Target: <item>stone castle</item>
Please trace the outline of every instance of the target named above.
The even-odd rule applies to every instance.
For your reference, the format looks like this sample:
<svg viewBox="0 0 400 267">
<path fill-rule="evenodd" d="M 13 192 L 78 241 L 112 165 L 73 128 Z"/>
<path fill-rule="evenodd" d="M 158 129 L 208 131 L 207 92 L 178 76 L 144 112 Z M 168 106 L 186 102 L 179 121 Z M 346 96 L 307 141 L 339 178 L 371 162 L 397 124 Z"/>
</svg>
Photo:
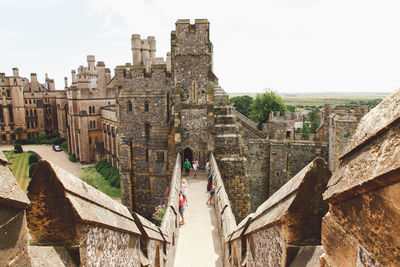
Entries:
<svg viewBox="0 0 400 267">
<path fill-rule="evenodd" d="M 310 252 L 316 255 L 321 266 L 344 266 L 339 249 L 332 231 L 350 231 L 357 222 L 355 213 L 344 215 L 342 209 L 350 209 L 358 203 L 346 204 L 345 199 L 355 199 L 361 194 L 369 194 L 370 198 L 380 197 L 372 191 L 398 182 L 395 173 L 388 174 L 391 182 L 382 184 L 378 174 L 369 178 L 370 186 L 346 182 L 352 175 L 346 167 L 365 159 L 356 157 L 360 153 L 370 153 L 362 147 L 369 142 L 386 142 L 383 135 L 373 141 L 376 131 L 382 133 L 382 123 L 365 133 L 357 127 L 360 120 L 366 129 L 372 115 L 363 117 L 368 111 L 358 106 L 353 110 L 332 110 L 328 104 L 323 110 L 321 126 L 311 140 L 298 140 L 293 127 L 293 119 L 273 114 L 260 132 L 256 124 L 237 112 L 229 103 L 227 94 L 218 84 L 218 79 L 213 72 L 212 45 L 209 36 L 209 21 L 196 19 L 194 25 L 188 20 L 177 20 L 175 31 L 171 31 L 171 51 L 165 59 L 156 57 L 156 42 L 154 36 L 143 40 L 139 35 L 132 35 L 132 62 L 116 67 L 114 78 L 101 60 L 96 64 L 94 56 L 87 56 L 88 67 L 80 66 L 77 73 L 72 70 L 72 85 L 65 80 L 65 90 L 55 91 L 50 79 L 47 87 L 23 78 L 14 73 L 12 78 L 3 76 L 11 91 L 23 92 L 21 104 L 36 92 L 36 114 L 44 115 L 44 132 L 57 131 L 68 140 L 69 149 L 81 163 L 106 159 L 119 168 L 121 177 L 122 207 L 92 189 L 81 190 L 77 180 L 51 164 L 42 162 L 42 170 L 35 171 L 27 199 L 3 202 L 19 210 L 22 219 L 29 201 L 28 225 L 36 244 L 62 244 L 74 262 L 89 265 L 95 262 L 110 263 L 110 259 L 97 258 L 91 252 L 97 244 L 100 251 L 112 250 L 111 245 L 94 237 L 102 232 L 103 237 L 126 241 L 126 249 L 121 256 L 138 263 L 144 253 L 142 264 L 148 260 L 151 266 L 171 266 L 172 262 L 160 259 L 173 256 L 174 244 L 178 234 L 177 192 L 179 192 L 181 163 L 186 158 L 199 161 L 201 168 L 210 160 L 217 188 L 215 205 L 219 222 L 225 266 L 288 266 Z M 369 228 L 374 226 L 372 222 L 347 236 L 352 260 L 378 262 L 383 263 L 382 252 L 371 247 Z M 167 212 L 160 229 L 146 220 L 163 200 L 167 186 L 171 187 Z M 31 133 L 26 104 L 23 109 L 13 103 L 15 125 L 22 128 L 24 133 Z M 68 208 L 63 214 L 55 212 L 55 206 L 42 206 L 46 201 L 52 203 L 62 195 Z M 73 214 L 76 218 L 72 225 L 62 222 L 62 218 Z M 389 104 L 381 104 L 374 114 L 380 112 L 397 101 L 388 99 Z M 45 112 L 38 103 L 39 96 L 43 97 L 49 111 Z M 3 114 L 7 114 L 8 100 L 3 91 Z M 40 225 L 43 218 L 55 224 L 49 228 Z M 359 140 L 351 134 L 358 133 L 372 138 Z M 100 220 L 110 212 L 115 218 L 105 222 Z M 342 155 L 349 140 L 353 143 L 352 148 Z M 43 176 L 51 176 L 52 183 L 47 185 Z M 12 128 L 7 127 L 6 142 L 13 139 L 8 135 Z M 32 255 L 41 249 L 30 247 L 29 251 Z M 371 221 L 365 214 L 360 214 L 364 221 Z M 0 201 L 9 197 L 4 191 Z M 8 118 L 5 125 L 9 127 L 13 125 Z M 94 212 L 88 212 L 92 204 Z M 399 259 L 397 253 L 392 260 Z"/>
</svg>

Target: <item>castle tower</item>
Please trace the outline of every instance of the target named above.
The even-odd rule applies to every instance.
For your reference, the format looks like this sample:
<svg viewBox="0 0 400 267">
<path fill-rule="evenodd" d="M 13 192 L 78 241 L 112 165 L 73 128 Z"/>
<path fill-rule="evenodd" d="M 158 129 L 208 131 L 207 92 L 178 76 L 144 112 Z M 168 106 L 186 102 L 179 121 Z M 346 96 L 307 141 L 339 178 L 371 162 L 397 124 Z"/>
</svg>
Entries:
<svg viewBox="0 0 400 267">
<path fill-rule="evenodd" d="M 183 158 L 187 158 L 192 161 L 199 160 L 200 167 L 204 167 L 209 152 L 213 150 L 214 144 L 212 133 L 213 131 L 212 94 L 212 90 L 207 92 L 207 84 L 212 78 L 212 46 L 209 36 L 209 24 L 208 20 L 195 20 L 195 24 L 190 24 L 190 20 L 178 20 L 176 23 L 176 31 L 171 32 L 172 56 L 172 70 L 174 78 L 175 88 L 175 143 L 177 143 L 177 151 L 183 152 Z"/>
</svg>

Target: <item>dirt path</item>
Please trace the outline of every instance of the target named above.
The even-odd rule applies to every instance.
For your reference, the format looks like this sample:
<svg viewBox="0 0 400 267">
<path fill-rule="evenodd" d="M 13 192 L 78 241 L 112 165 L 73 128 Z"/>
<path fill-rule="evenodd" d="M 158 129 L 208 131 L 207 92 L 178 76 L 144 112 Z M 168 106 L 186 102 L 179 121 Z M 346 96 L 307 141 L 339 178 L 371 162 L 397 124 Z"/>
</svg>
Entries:
<svg viewBox="0 0 400 267">
<path fill-rule="evenodd" d="M 185 224 L 180 227 L 175 263 L 175 267 L 215 266 L 222 267 L 221 250 L 219 235 L 217 225 L 217 220 L 215 216 L 215 211 L 213 205 L 206 206 L 206 201 L 209 195 L 206 190 L 207 179 L 205 173 L 200 173 L 199 178 L 197 179 L 192 179 L 190 175 L 187 180 L 189 185 L 188 190 L 188 206 L 186 206 L 184 214 L 185 220 Z"/>
<path fill-rule="evenodd" d="M 82 165 L 78 163 L 74 163 L 69 160 L 68 154 L 63 151 L 59 152 L 55 152 L 50 145 L 23 145 L 23 151 L 32 151 L 38 154 L 42 159 L 47 160 L 57 165 L 78 177 L 82 174 Z M 13 150 L 13 146 L 7 145 L 9 146 L 0 146 L 0 150 L 4 151 L 8 151 Z"/>
</svg>

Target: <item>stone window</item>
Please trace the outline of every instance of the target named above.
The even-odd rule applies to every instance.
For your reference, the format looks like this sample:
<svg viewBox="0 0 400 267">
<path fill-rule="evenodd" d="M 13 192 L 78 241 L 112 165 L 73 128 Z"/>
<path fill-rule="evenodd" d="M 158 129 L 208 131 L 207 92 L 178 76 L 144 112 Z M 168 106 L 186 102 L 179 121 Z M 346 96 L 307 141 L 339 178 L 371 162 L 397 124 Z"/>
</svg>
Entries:
<svg viewBox="0 0 400 267">
<path fill-rule="evenodd" d="M 27 104 L 27 100 L 25 98 L 25 104 Z"/>
<path fill-rule="evenodd" d="M 150 126 L 147 122 L 145 125 L 145 138 L 148 139 L 150 138 Z"/>
<path fill-rule="evenodd" d="M 146 162 L 149 162 L 149 150 L 150 149 L 146 148 L 145 157 L 146 155 Z"/>
<path fill-rule="evenodd" d="M 26 116 L 29 116 L 29 113 L 27 109 L 26 112 Z"/>
<path fill-rule="evenodd" d="M 6 141 L 6 135 L 2 135 L 2 140 L 5 141 Z"/>
<path fill-rule="evenodd" d="M 37 111 L 35 109 L 34 111 L 34 115 L 36 116 L 37 115 Z"/>
<path fill-rule="evenodd" d="M 2 106 L 0 104 L 0 122 L 3 122 L 4 121 L 3 110 Z"/>
<path fill-rule="evenodd" d="M 145 101 L 144 104 L 144 111 L 147 112 L 149 111 L 149 105 L 148 101 Z"/>
<path fill-rule="evenodd" d="M 32 120 L 31 122 L 30 125 L 31 123 L 31 128 L 34 128 L 34 122 Z"/>
<path fill-rule="evenodd" d="M 90 128 L 89 126 L 90 130 L 93 126 L 93 124 L 91 120 L 90 123 Z"/>
<path fill-rule="evenodd" d="M 30 125 L 28 120 L 26 123 L 26 127 L 29 128 L 30 128 Z"/>
<path fill-rule="evenodd" d="M 38 124 L 36 120 L 34 123 L 35 123 L 35 128 L 38 128 Z"/>
<path fill-rule="evenodd" d="M 33 113 L 31 109 L 30 112 L 30 116 L 33 116 Z"/>
<path fill-rule="evenodd" d="M 89 138 L 89 144 L 91 145 L 92 144 L 92 140 L 90 136 Z"/>
<path fill-rule="evenodd" d="M 96 129 L 96 121 L 93 121 L 93 128 Z"/>
<path fill-rule="evenodd" d="M 9 120 L 10 122 L 14 122 L 13 113 L 12 106 L 10 106 L 8 107 L 9 115 Z"/>
<path fill-rule="evenodd" d="M 34 105 L 36 102 L 36 100 L 34 98 L 33 101 Z"/>
<path fill-rule="evenodd" d="M 92 106 L 92 113 L 95 113 L 95 106 Z"/>
<path fill-rule="evenodd" d="M 15 140 L 15 135 L 13 133 L 11 136 L 11 140 Z"/>
<path fill-rule="evenodd" d="M 10 91 L 10 90 L 8 90 L 6 91 L 8 99 L 10 96 L 11 98 Z"/>
<path fill-rule="evenodd" d="M 89 114 L 92 114 L 92 108 L 93 107 L 89 106 Z"/>
<path fill-rule="evenodd" d="M 157 151 L 156 158 L 156 163 L 164 163 L 164 151 Z"/>
<path fill-rule="evenodd" d="M 32 104 L 31 99 L 29 99 L 29 104 Z"/>
<path fill-rule="evenodd" d="M 133 107 L 132 109 L 132 103 L 133 102 L 129 101 L 128 100 L 127 107 L 128 112 L 132 112 Z"/>
</svg>

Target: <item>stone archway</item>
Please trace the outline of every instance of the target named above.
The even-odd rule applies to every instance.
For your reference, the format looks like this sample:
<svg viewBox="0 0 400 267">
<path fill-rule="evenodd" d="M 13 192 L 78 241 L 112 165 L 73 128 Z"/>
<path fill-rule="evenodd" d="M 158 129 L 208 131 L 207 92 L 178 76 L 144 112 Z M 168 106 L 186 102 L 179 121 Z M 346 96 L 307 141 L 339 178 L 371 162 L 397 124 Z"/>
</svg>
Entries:
<svg viewBox="0 0 400 267">
<path fill-rule="evenodd" d="M 184 149 L 183 153 L 183 157 L 182 158 L 184 162 L 187 158 L 191 164 L 192 166 L 193 162 L 193 150 L 190 148 L 188 147 Z"/>
</svg>

